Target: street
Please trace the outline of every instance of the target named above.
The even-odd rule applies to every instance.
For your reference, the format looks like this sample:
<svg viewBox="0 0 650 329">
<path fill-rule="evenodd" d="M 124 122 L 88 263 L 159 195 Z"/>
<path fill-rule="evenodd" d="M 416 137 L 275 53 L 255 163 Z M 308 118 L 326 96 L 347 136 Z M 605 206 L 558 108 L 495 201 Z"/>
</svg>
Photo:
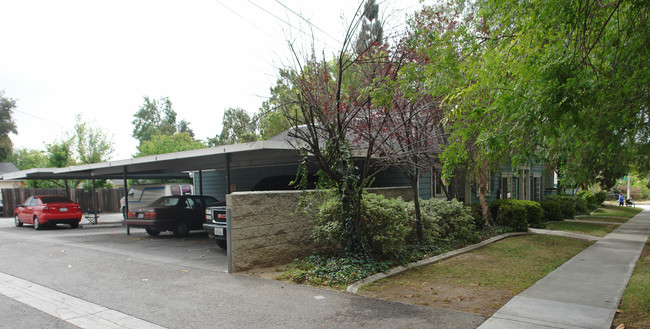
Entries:
<svg viewBox="0 0 650 329">
<path fill-rule="evenodd" d="M 190 328 L 224 327 L 229 328 L 475 328 L 485 319 L 477 315 L 390 302 L 282 282 L 226 273 L 227 263 L 226 252 L 215 245 L 204 232 L 197 231 L 182 239 L 174 238 L 169 232 L 151 238 L 142 230 L 132 230 L 128 237 L 123 227 L 116 225 L 85 225 L 80 229 L 71 229 L 64 225 L 36 232 L 30 225 L 14 227 L 12 218 L 0 218 L 0 328 L 73 328 L 77 325 L 86 328 L 139 328 L 143 327 Z M 63 304 L 76 306 L 79 314 L 69 315 L 73 310 L 63 308 Z M 96 320 L 105 314 L 111 315 Z M 100 223 L 108 217 L 102 216 Z"/>
</svg>

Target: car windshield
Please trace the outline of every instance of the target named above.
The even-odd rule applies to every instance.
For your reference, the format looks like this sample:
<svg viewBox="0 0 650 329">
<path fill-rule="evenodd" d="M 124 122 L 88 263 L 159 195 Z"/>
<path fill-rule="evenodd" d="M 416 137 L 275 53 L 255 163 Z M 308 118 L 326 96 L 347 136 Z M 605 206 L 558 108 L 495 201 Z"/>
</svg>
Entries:
<svg viewBox="0 0 650 329">
<path fill-rule="evenodd" d="M 39 198 L 44 202 L 42 203 L 46 203 L 65 202 L 72 202 L 71 200 L 65 197 L 59 196 L 44 196 Z"/>
<path fill-rule="evenodd" d="M 155 207 L 173 207 L 178 205 L 181 198 L 179 197 L 163 197 L 156 200 L 148 206 Z"/>
</svg>

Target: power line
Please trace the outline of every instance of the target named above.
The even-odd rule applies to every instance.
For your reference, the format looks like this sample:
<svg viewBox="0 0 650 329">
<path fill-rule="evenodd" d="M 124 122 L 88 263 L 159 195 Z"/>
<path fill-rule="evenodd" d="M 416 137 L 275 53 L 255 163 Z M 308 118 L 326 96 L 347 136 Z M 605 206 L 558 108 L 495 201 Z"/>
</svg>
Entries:
<svg viewBox="0 0 650 329">
<path fill-rule="evenodd" d="M 269 37 L 277 42 L 281 43 L 283 42 L 278 41 L 275 37 L 271 35 L 265 30 L 259 27 L 238 13 L 229 7 L 219 0 L 215 0 L 215 1 L 234 14 L 246 22 Z"/>
<path fill-rule="evenodd" d="M 53 121 L 40 117 L 24 112 L 21 111 L 14 108 L 12 111 L 26 115 L 42 121 L 56 125 L 62 128 L 64 126 L 59 123 Z"/>
<path fill-rule="evenodd" d="M 309 20 L 305 18 L 300 14 L 297 13 L 287 6 L 280 1 L 279 0 L 275 0 L 275 1 L 290 12 L 297 16 L 307 23 L 333 40 L 340 44 L 341 42 L 337 39 L 326 32 L 314 24 Z"/>
</svg>

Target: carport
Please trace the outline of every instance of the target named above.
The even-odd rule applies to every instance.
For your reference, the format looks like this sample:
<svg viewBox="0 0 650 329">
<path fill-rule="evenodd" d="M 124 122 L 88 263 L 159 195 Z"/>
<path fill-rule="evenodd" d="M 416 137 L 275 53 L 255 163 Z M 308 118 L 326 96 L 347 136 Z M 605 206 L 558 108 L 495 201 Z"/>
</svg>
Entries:
<svg viewBox="0 0 650 329">
<path fill-rule="evenodd" d="M 231 169 L 244 168 L 268 167 L 298 164 L 302 158 L 294 145 L 286 141 L 267 140 L 240 144 L 229 145 L 136 158 L 60 168 L 38 168 L 3 174 L 1 180 L 41 180 L 60 179 L 66 181 L 66 189 L 68 189 L 67 180 L 72 179 L 85 179 L 89 180 L 104 179 L 124 179 L 125 196 L 128 192 L 127 179 L 187 179 L 192 178 L 196 181 L 198 176 L 198 194 L 203 195 L 203 170 L 225 170 L 225 190 L 230 194 L 231 178 Z M 191 172 L 199 172 L 192 177 Z M 128 212 L 128 202 L 126 206 Z"/>
</svg>

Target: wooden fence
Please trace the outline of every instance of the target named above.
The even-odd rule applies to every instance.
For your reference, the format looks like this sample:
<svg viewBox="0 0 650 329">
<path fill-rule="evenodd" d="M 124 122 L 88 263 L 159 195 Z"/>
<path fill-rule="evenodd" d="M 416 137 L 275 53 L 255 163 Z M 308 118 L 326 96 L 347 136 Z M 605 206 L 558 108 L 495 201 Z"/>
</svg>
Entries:
<svg viewBox="0 0 650 329">
<path fill-rule="evenodd" d="M 105 213 L 120 213 L 120 200 L 124 195 L 124 189 L 95 189 L 95 190 L 96 199 L 93 200 L 92 190 L 80 189 L 70 189 L 70 199 L 80 204 L 82 211 L 86 212 L 87 210 L 96 208 Z M 66 196 L 66 189 L 60 188 L 6 188 L 2 190 L 3 209 L 2 217 L 12 217 L 17 204 L 21 203 L 30 196 L 35 195 L 55 195 Z M 95 200 L 97 204 L 95 208 Z"/>
</svg>

